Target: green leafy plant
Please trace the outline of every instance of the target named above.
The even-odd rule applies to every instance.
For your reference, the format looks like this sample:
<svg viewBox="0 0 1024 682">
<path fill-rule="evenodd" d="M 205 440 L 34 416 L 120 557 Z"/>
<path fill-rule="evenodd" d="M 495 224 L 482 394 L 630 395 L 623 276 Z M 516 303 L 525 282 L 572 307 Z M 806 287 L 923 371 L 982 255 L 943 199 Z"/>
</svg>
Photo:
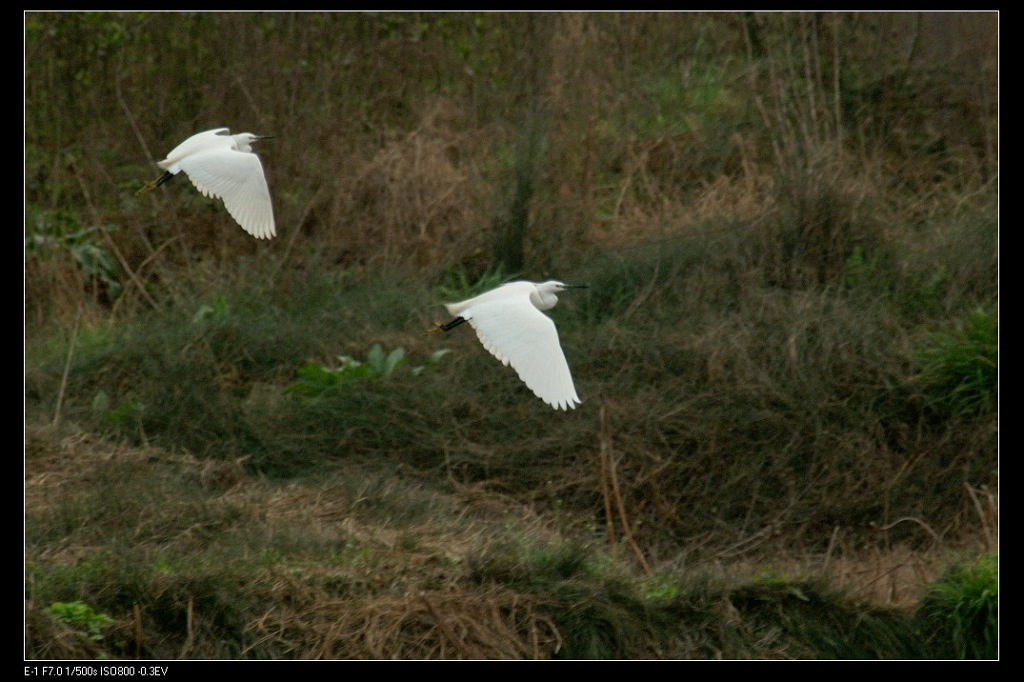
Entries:
<svg viewBox="0 0 1024 682">
<path fill-rule="evenodd" d="M 996 313 L 980 306 L 952 330 L 933 333 L 918 349 L 917 356 L 921 369 L 915 379 L 923 384 L 936 403 L 957 416 L 981 415 L 990 413 L 995 407 L 998 389 L 998 319 Z"/>
<path fill-rule="evenodd" d="M 888 291 L 892 284 L 891 279 L 886 272 L 882 262 L 882 257 L 876 252 L 869 252 L 859 245 L 854 245 L 850 254 L 846 259 L 844 263 L 842 278 L 843 285 L 848 289 L 856 289 L 875 294 L 882 294 Z"/>
<path fill-rule="evenodd" d="M 641 593 L 644 599 L 650 601 L 666 601 L 677 598 L 683 591 L 683 588 L 675 577 L 671 576 L 655 576 L 640 584 Z"/>
<path fill-rule="evenodd" d="M 408 359 L 404 348 L 399 347 L 386 354 L 381 344 L 373 344 L 364 361 L 360 361 L 351 356 L 338 356 L 339 366 L 334 368 L 313 364 L 304 365 L 297 370 L 298 381 L 287 388 L 285 392 L 307 398 L 318 398 L 337 392 L 346 383 L 350 381 L 379 379 L 391 377 L 398 368 L 406 364 Z M 441 349 L 436 351 L 422 364 L 410 368 L 410 372 L 415 376 L 436 365 L 450 349 Z"/>
<path fill-rule="evenodd" d="M 96 612 L 90 606 L 79 601 L 74 602 L 56 602 L 50 605 L 50 613 L 60 621 L 78 629 L 82 635 L 94 641 L 100 641 L 104 638 L 100 627 L 115 621 L 106 614 Z"/>
<path fill-rule="evenodd" d="M 231 306 L 223 296 L 216 296 L 211 303 L 205 303 L 199 306 L 192 319 L 192 324 L 198 324 L 212 320 L 221 321 L 227 318 L 231 310 Z"/>
<path fill-rule="evenodd" d="M 119 403 L 112 407 L 112 402 L 108 394 L 104 391 L 99 391 L 94 397 L 92 404 L 93 413 L 103 423 L 116 429 L 129 429 L 141 423 L 142 415 L 146 407 L 138 400 L 133 398 Z"/>
<path fill-rule="evenodd" d="M 971 564 L 962 564 L 953 568 L 931 586 L 921 603 L 920 614 L 931 631 L 935 632 L 940 649 L 952 648 L 953 655 L 963 659 L 994 659 L 998 657 L 998 555 L 986 555 Z"/>
<path fill-rule="evenodd" d="M 79 228 L 75 218 L 64 212 L 41 212 L 36 219 L 34 229 L 25 235 L 25 258 L 40 258 L 63 252 L 69 254 L 85 278 L 97 280 L 103 284 L 111 301 L 119 297 L 123 289 L 120 268 L 114 255 L 98 243 L 97 238 L 101 231 L 114 232 L 118 227 L 111 224 Z"/>
</svg>

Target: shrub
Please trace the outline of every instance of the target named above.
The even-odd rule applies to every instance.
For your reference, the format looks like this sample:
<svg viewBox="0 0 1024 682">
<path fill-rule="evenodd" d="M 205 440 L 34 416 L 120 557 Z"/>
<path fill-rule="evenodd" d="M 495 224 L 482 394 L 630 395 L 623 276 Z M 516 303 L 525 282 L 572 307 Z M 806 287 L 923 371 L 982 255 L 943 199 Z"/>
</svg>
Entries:
<svg viewBox="0 0 1024 682">
<path fill-rule="evenodd" d="M 996 314 L 985 307 L 978 307 L 953 330 L 933 333 L 917 350 L 917 359 L 922 368 L 917 378 L 933 398 L 933 402 L 951 414 L 959 416 L 986 415 L 995 409 L 998 392 L 998 319 Z"/>
<path fill-rule="evenodd" d="M 59 620 L 81 631 L 83 635 L 94 641 L 98 641 L 103 639 L 101 627 L 115 621 L 106 614 L 96 612 L 89 606 L 79 601 L 74 602 L 55 602 L 50 607 L 50 612 Z"/>
<path fill-rule="evenodd" d="M 927 628 L 933 631 L 937 657 L 953 657 L 963 659 L 998 659 L 998 555 L 987 555 L 970 564 L 956 565 L 930 587 L 921 604 L 919 615 Z"/>
</svg>

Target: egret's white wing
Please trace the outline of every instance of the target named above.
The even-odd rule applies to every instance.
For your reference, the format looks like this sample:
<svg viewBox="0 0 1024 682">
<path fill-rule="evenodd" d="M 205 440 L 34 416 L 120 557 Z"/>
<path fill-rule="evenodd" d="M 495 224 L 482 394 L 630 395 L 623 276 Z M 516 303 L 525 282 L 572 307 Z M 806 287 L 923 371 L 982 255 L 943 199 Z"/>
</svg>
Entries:
<svg viewBox="0 0 1024 682">
<path fill-rule="evenodd" d="M 473 308 L 487 302 L 502 300 L 518 297 L 528 298 L 531 292 L 535 291 L 535 286 L 532 282 L 522 281 L 509 282 L 464 301 L 444 304 L 448 313 L 454 316 L 460 316 L 463 311 Z"/>
<path fill-rule="evenodd" d="M 200 152 L 204 149 L 211 149 L 222 146 L 230 149 L 231 141 L 227 135 L 230 131 L 225 126 L 195 134 L 185 140 L 169 152 L 164 160 L 158 163 L 158 167 L 176 174 L 182 169 L 177 165 L 184 157 L 196 152 Z"/>
<path fill-rule="evenodd" d="M 484 347 L 501 362 L 514 368 L 522 381 L 542 400 L 556 409 L 571 409 L 581 402 L 575 390 L 570 370 L 561 347 L 554 322 L 531 303 L 527 294 L 517 297 L 486 300 L 463 311 L 461 316 L 471 323 Z"/>
<path fill-rule="evenodd" d="M 181 161 L 180 166 L 198 190 L 204 195 L 222 199 L 227 210 L 243 229 L 257 238 L 270 238 L 276 234 L 271 200 L 262 165 L 257 155 L 226 148 L 191 155 Z"/>
</svg>

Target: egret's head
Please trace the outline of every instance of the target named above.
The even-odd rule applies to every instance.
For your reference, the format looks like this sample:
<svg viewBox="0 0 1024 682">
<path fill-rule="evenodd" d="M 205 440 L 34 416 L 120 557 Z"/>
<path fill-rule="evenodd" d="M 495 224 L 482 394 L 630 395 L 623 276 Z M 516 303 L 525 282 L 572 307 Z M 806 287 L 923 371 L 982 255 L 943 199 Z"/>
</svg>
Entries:
<svg viewBox="0 0 1024 682">
<path fill-rule="evenodd" d="M 589 286 L 585 284 L 574 284 L 566 283 L 556 280 L 549 280 L 537 285 L 539 291 L 546 293 L 558 293 L 567 289 L 584 288 Z"/>
<path fill-rule="evenodd" d="M 586 284 L 570 284 L 555 280 L 549 280 L 536 285 L 536 297 L 534 299 L 534 303 L 539 309 L 544 310 L 551 308 L 557 303 L 558 299 L 556 294 L 568 289 L 581 288 L 587 288 Z"/>
<path fill-rule="evenodd" d="M 233 136 L 236 148 L 240 151 L 247 152 L 252 152 L 251 144 L 258 141 L 266 139 L 272 139 L 274 136 L 266 135 L 257 135 L 249 132 L 245 132 Z"/>
</svg>

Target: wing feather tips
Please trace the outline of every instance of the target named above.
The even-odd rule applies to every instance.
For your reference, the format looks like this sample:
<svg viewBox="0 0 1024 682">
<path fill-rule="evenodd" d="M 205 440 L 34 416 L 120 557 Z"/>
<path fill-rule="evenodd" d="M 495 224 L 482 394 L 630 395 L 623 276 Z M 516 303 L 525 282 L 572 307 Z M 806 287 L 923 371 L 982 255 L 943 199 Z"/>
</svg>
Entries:
<svg viewBox="0 0 1024 682">
<path fill-rule="evenodd" d="M 567 399 L 561 402 L 549 401 L 545 401 L 552 407 L 557 410 L 563 410 L 567 411 L 576 407 L 579 402 L 571 399 Z"/>
<path fill-rule="evenodd" d="M 557 410 L 563 410 L 567 411 L 571 409 L 575 409 L 578 405 L 583 403 L 578 397 L 574 396 L 573 397 L 565 398 L 558 400 L 543 400 L 550 406 Z"/>
<path fill-rule="evenodd" d="M 554 362 L 545 367 L 528 374 L 517 370 L 521 380 L 527 385 L 536 396 L 555 409 L 572 409 L 581 402 L 577 394 L 571 374 L 567 363 Z"/>
</svg>

